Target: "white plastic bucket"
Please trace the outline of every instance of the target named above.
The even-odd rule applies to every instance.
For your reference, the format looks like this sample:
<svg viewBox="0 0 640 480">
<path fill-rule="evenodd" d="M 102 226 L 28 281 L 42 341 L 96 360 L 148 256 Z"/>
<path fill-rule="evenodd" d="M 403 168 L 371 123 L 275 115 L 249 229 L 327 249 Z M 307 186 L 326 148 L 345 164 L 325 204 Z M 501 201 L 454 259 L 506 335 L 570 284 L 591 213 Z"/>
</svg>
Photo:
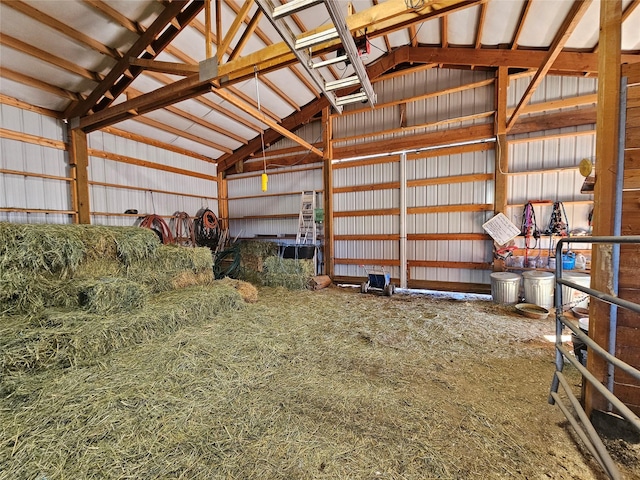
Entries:
<svg viewBox="0 0 640 480">
<path fill-rule="evenodd" d="M 572 288 L 562 285 L 562 297 L 563 309 L 567 310 L 574 307 L 588 308 L 589 300 L 588 294 Z M 585 287 L 590 287 L 590 275 L 588 274 L 578 272 L 564 271 L 562 275 L 563 280 L 569 281 Z"/>
<path fill-rule="evenodd" d="M 493 301 L 497 303 L 506 304 L 518 304 L 521 275 L 510 272 L 495 272 L 490 275 L 491 279 L 491 292 Z"/>
<path fill-rule="evenodd" d="M 527 303 L 531 303 L 550 310 L 554 307 L 554 302 L 555 277 L 553 273 L 542 271 L 527 271 L 523 273 L 523 278 L 525 299 Z"/>
</svg>

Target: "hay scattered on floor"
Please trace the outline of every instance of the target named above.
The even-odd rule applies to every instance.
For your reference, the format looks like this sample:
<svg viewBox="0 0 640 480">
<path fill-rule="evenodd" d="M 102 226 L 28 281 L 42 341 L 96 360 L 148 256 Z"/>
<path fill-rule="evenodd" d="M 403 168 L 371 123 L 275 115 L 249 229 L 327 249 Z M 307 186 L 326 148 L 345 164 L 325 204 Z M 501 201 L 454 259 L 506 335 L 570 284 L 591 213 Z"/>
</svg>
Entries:
<svg viewBox="0 0 640 480">
<path fill-rule="evenodd" d="M 545 404 L 554 363 L 552 346 L 537 341 L 551 323 L 526 319 L 489 305 L 477 307 L 469 303 L 366 295 L 334 289 L 292 292 L 283 288 L 262 289 L 260 301 L 240 311 L 230 311 L 196 327 L 189 327 L 104 357 L 100 364 L 69 370 L 63 375 L 52 369 L 28 376 L 18 371 L 3 381 L 0 402 L 0 462 L 9 478 L 175 478 L 356 479 L 423 480 L 427 478 L 474 479 L 515 478 L 598 479 L 597 466 L 575 446 L 558 409 Z M 579 378 L 568 368 L 567 373 L 575 384 Z M 630 478 L 639 471 L 627 469 Z"/>
<path fill-rule="evenodd" d="M 250 283 L 241 280 L 233 279 L 226 277 L 226 278 L 219 280 L 219 282 L 230 285 L 238 291 L 246 303 L 254 303 L 258 301 L 258 291 L 256 287 Z"/>
</svg>

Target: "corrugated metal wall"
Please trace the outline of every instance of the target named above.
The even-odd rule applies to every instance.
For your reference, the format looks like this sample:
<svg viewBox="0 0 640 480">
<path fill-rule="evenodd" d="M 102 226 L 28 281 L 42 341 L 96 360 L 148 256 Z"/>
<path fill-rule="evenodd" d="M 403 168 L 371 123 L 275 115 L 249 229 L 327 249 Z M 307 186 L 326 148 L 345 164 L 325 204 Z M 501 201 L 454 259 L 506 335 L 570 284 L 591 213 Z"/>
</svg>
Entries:
<svg viewBox="0 0 640 480">
<path fill-rule="evenodd" d="M 89 165 L 89 181 L 110 184 L 114 186 L 91 185 L 90 191 L 91 199 L 92 223 L 110 225 L 131 225 L 136 218 L 117 216 L 129 209 L 136 209 L 141 214 L 155 214 L 169 216 L 178 211 L 182 211 L 194 216 L 199 209 L 204 207 L 209 208 L 217 214 L 218 210 L 218 189 L 217 182 L 210 179 L 135 165 L 95 156 L 90 156 Z M 217 173 L 215 164 L 103 132 L 93 132 L 88 137 L 89 149 L 107 152 L 170 167 L 215 177 Z M 119 188 L 114 185 L 132 188 Z"/>
<path fill-rule="evenodd" d="M 0 138 L 0 170 L 22 172 L 59 177 L 61 179 L 5 173 L 0 173 L 0 216 L 0 220 L 19 223 L 70 223 L 74 220 L 70 214 L 37 212 L 38 210 L 61 211 L 71 211 L 70 181 L 64 179 L 69 177 L 67 154 L 63 148 L 35 144 L 8 138 Z M 66 141 L 66 131 L 64 123 L 54 118 L 5 104 L 0 104 L 0 122 L 4 129 L 62 143 Z M 5 211 L 13 208 L 23 211 Z"/>
<path fill-rule="evenodd" d="M 216 166 L 208 162 L 153 146 L 102 132 L 88 134 L 88 147 L 93 154 L 89 159 L 90 206 L 93 224 L 118 225 L 132 225 L 137 218 L 123 215 L 126 209 L 136 209 L 142 214 L 149 213 L 170 216 L 177 211 L 184 211 L 193 216 L 201 207 L 207 207 L 218 213 Z M 0 220 L 21 223 L 74 223 L 71 188 L 72 188 L 66 148 L 66 125 L 61 120 L 32 111 L 1 103 L 0 108 L 2 127 L 11 133 L 0 139 Z M 103 152 L 129 158 L 133 161 L 141 161 L 182 170 L 186 172 L 167 171 L 100 157 Z"/>
<path fill-rule="evenodd" d="M 250 238 L 256 236 L 279 236 L 283 238 L 293 236 L 297 233 L 301 196 L 302 191 L 322 191 L 322 168 L 305 166 L 273 169 L 268 170 L 268 192 L 262 192 L 260 174 L 249 174 L 233 176 L 228 179 L 228 186 L 230 229 L 231 237 L 239 236 L 245 238 Z M 317 195 L 318 208 L 322 208 L 322 195 Z"/>
<path fill-rule="evenodd" d="M 525 203 L 539 201 L 547 203 L 534 203 L 536 221 L 540 230 L 544 231 L 548 227 L 552 209 L 550 202 L 563 202 L 569 228 L 577 232 L 589 230 L 589 214 L 593 207 L 593 195 L 580 193 L 581 187 L 584 181 L 577 168 L 580 161 L 585 158 L 595 162 L 595 124 L 546 131 L 510 137 L 509 149 L 508 209 L 506 213 L 510 220 L 520 227 Z M 597 93 L 597 78 L 547 76 L 535 92 L 531 100 L 531 104 L 548 102 Z M 531 77 L 523 77 L 513 80 L 510 84 L 508 95 L 508 107 L 514 107 L 530 82 Z M 543 250 L 548 249 L 551 240 L 547 237 L 541 239 L 536 246 Z M 520 238 L 515 241 L 519 247 L 524 247 L 524 240 Z M 560 110 L 574 110 L 578 107 L 568 107 Z"/>
</svg>

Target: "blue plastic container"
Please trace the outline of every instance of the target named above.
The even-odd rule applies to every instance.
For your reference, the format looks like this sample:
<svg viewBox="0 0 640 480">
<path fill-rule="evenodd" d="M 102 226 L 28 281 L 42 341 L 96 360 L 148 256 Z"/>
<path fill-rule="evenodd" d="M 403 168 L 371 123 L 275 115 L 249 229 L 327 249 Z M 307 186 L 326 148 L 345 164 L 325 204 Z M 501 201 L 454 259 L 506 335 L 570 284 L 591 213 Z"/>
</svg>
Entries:
<svg viewBox="0 0 640 480">
<path fill-rule="evenodd" d="M 562 254 L 562 266 L 564 270 L 571 270 L 575 268 L 575 254 L 572 253 Z"/>
</svg>

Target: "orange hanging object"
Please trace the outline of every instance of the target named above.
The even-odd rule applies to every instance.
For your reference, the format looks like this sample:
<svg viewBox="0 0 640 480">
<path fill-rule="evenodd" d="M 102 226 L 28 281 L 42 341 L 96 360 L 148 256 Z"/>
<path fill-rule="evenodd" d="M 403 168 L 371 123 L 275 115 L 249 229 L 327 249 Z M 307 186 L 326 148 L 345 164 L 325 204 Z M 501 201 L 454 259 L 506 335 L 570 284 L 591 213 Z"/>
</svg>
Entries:
<svg viewBox="0 0 640 480">
<path fill-rule="evenodd" d="M 268 183 L 268 177 L 266 173 L 263 173 L 261 176 L 262 191 L 265 192 L 267 191 Z"/>
</svg>

